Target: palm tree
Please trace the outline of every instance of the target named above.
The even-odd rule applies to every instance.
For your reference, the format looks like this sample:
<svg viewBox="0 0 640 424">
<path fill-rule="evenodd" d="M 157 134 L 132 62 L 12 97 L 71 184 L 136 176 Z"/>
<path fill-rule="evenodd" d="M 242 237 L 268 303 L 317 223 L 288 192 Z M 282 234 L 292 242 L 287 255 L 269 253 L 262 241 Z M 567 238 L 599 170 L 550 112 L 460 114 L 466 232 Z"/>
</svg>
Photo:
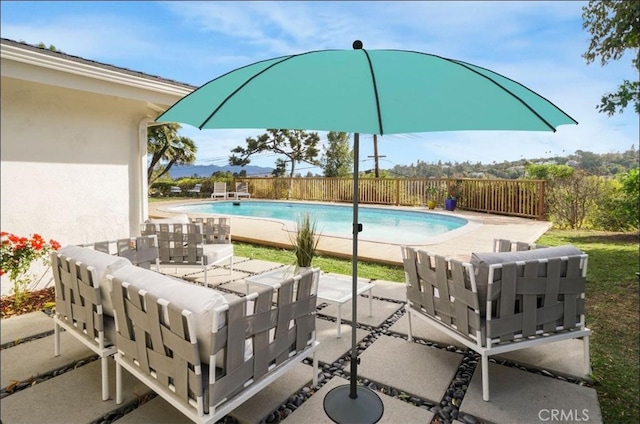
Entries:
<svg viewBox="0 0 640 424">
<path fill-rule="evenodd" d="M 148 128 L 148 153 L 151 157 L 148 167 L 148 183 L 150 184 L 167 173 L 174 164 L 191 164 L 195 162 L 197 149 L 193 140 L 187 137 L 182 136 L 178 136 L 178 131 L 182 127 L 178 124 L 173 123 L 155 126 Z M 167 162 L 163 166 L 161 162 Z"/>
</svg>

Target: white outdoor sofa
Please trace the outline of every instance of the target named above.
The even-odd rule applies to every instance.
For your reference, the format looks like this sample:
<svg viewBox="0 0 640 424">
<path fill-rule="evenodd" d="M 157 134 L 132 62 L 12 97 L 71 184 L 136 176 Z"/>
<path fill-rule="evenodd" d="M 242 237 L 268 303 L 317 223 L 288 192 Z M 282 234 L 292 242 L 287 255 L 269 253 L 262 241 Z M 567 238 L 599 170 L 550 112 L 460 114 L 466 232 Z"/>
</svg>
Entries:
<svg viewBox="0 0 640 424">
<path fill-rule="evenodd" d="M 122 401 L 121 367 L 126 369 L 195 422 L 215 422 L 307 357 L 313 355 L 311 383 L 317 386 L 318 364 L 315 353 L 319 345 L 315 338 L 318 270 L 314 269 L 261 291 L 242 297 L 224 293 L 134 265 L 129 259 L 96 250 L 95 246 L 104 247 L 104 242 L 87 246 L 66 246 L 51 256 L 56 285 L 56 314 L 54 318 L 56 337 L 60 326 L 100 356 L 102 361 L 102 399 L 109 399 L 107 364 L 108 357 L 114 355 L 116 362 L 116 402 Z M 56 355 L 60 351 L 56 341 Z M 149 257 L 145 254 L 133 257 Z"/>
<path fill-rule="evenodd" d="M 135 267 L 124 267 L 116 271 L 110 279 L 112 284 L 111 294 L 116 320 L 116 403 L 122 403 L 122 367 L 128 371 L 194 422 L 203 423 L 215 423 L 227 414 L 309 356 L 313 355 L 312 384 L 317 387 L 318 364 L 315 353 L 319 345 L 315 338 L 315 322 L 318 270 L 310 270 L 255 293 L 226 302 L 219 292 L 202 286 L 179 282 L 174 278 Z"/>
<path fill-rule="evenodd" d="M 109 397 L 108 387 L 107 358 L 116 353 L 115 340 L 115 325 L 113 319 L 113 308 L 106 283 L 107 274 L 113 272 L 120 267 L 136 265 L 142 267 L 150 268 L 152 264 L 158 265 L 158 244 L 155 236 L 138 237 L 92 243 L 79 246 L 69 245 L 51 254 L 51 265 L 54 277 L 56 306 L 54 317 L 54 353 L 56 357 L 61 354 L 60 339 L 60 329 L 62 328 L 90 349 L 100 356 L 102 364 L 102 399 L 106 401 Z"/>
<path fill-rule="evenodd" d="M 538 248 L 531 244 L 497 240 L 493 247 L 503 252 L 474 253 L 469 262 L 463 262 L 414 248 L 402 246 L 408 300 L 405 307 L 409 318 L 409 341 L 413 340 L 411 318 L 419 318 L 481 355 L 483 399 L 489 402 L 489 356 L 552 342 L 581 337 L 584 343 L 584 376 L 591 373 L 589 349 L 590 330 L 585 327 L 585 287 L 588 256 L 573 246 Z"/>
</svg>

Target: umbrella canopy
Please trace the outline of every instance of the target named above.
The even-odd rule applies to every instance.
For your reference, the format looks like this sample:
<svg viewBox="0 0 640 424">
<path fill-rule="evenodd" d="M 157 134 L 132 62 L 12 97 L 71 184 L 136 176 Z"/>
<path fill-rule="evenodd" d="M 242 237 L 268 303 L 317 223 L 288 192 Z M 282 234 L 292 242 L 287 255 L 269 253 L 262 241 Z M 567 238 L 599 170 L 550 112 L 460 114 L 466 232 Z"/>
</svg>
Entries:
<svg viewBox="0 0 640 424">
<path fill-rule="evenodd" d="M 255 63 L 232 71 L 209 82 L 176 103 L 155 121 L 162 122 L 180 122 L 204 129 L 244 128 L 259 129 L 273 128 L 336 131 L 354 133 L 354 151 L 352 301 L 352 337 L 350 385 L 335 388 L 325 396 L 324 405 L 327 415 L 336 422 L 377 422 L 383 414 L 383 404 L 373 392 L 356 384 L 358 359 L 356 349 L 358 232 L 362 230 L 358 222 L 358 191 L 359 133 L 390 134 L 441 131 L 490 130 L 555 131 L 557 125 L 578 123 L 545 98 L 513 80 L 484 68 L 460 61 L 418 52 L 399 50 L 364 50 L 360 41 L 355 41 L 352 50 L 324 50 L 280 57 Z"/>
<path fill-rule="evenodd" d="M 253 128 L 302 129 L 377 134 L 389 134 L 440 131 L 473 130 L 507 130 L 552 131 L 559 125 L 578 123 L 545 98 L 513 80 L 486 69 L 460 61 L 413 51 L 356 49 L 352 50 L 325 50 L 286 56 L 259 62 L 234 70 L 209 82 L 179 101 L 156 120 L 164 122 L 180 122 L 204 129 Z"/>
</svg>

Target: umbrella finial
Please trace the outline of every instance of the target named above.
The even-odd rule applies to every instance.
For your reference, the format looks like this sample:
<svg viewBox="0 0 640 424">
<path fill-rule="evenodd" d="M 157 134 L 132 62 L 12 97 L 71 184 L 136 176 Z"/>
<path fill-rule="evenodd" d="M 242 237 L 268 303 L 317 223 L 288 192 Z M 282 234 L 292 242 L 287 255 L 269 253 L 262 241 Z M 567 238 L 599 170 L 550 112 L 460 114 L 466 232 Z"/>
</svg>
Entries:
<svg viewBox="0 0 640 424">
<path fill-rule="evenodd" d="M 353 49 L 361 49 L 363 48 L 363 44 L 362 41 L 358 40 L 355 40 L 352 45 Z"/>
</svg>

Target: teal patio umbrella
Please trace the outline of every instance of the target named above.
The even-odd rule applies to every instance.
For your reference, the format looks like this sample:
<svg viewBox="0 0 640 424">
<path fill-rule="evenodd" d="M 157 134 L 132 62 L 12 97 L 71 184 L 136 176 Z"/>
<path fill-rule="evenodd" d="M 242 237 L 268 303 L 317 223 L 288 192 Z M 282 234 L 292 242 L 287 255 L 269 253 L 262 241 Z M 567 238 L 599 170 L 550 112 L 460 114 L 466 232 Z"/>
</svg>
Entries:
<svg viewBox="0 0 640 424">
<path fill-rule="evenodd" d="M 352 50 L 321 50 L 264 60 L 231 71 L 205 84 L 179 101 L 157 118 L 157 122 L 179 122 L 203 129 L 295 129 L 354 133 L 353 244 L 353 265 L 352 338 L 350 384 L 333 389 L 324 399 L 325 411 L 333 421 L 346 423 L 377 422 L 383 414 L 382 402 L 375 393 L 357 384 L 357 366 L 356 347 L 358 235 L 362 228 L 358 221 L 358 190 L 359 134 L 388 134 L 475 130 L 555 131 L 558 125 L 578 123 L 548 100 L 518 82 L 484 68 L 461 61 L 419 52 L 400 50 L 366 50 L 357 39 Z"/>
</svg>

